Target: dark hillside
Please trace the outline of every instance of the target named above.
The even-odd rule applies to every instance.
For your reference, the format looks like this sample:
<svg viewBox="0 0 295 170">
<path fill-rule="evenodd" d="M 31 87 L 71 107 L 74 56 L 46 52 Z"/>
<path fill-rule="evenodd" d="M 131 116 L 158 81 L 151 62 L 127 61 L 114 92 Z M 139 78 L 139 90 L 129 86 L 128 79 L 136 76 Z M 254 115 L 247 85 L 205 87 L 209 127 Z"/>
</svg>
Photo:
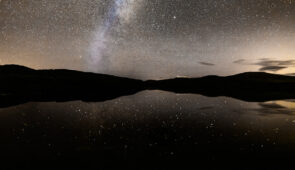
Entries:
<svg viewBox="0 0 295 170">
<path fill-rule="evenodd" d="M 91 101 L 95 102 L 108 100 L 127 95 L 131 95 L 144 90 L 161 90 L 179 93 L 189 93 L 215 97 L 216 96 L 225 96 L 247 101 L 254 102 L 274 100 L 291 99 L 295 99 L 295 77 L 271 74 L 259 72 L 248 72 L 226 77 L 213 76 L 209 76 L 198 78 L 180 78 L 156 81 L 152 80 L 144 81 L 107 75 L 75 71 L 71 70 L 34 70 L 23 66 L 11 65 L 0 66 L 0 77 L 1 81 L 0 88 L 0 107 L 6 107 L 12 105 L 33 101 L 71 101 L 76 100 Z"/>
</svg>

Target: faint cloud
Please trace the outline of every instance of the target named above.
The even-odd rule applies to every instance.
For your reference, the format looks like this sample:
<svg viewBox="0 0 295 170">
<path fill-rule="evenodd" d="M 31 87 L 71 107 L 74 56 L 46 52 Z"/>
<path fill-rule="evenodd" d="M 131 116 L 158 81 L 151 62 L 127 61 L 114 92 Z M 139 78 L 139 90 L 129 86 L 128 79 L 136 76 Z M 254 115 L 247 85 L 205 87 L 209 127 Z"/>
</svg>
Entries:
<svg viewBox="0 0 295 170">
<path fill-rule="evenodd" d="M 206 62 L 199 62 L 199 64 L 209 66 L 215 66 L 215 64 Z"/>
<path fill-rule="evenodd" d="M 281 70 L 284 69 L 291 67 L 295 67 L 295 60 L 275 60 L 267 58 L 263 58 L 258 62 L 253 65 L 257 65 L 261 67 L 259 70 L 262 71 L 267 71 L 276 72 Z"/>
<path fill-rule="evenodd" d="M 278 66 L 265 66 L 267 67 L 262 67 L 258 70 L 261 71 L 267 71 L 276 72 L 283 69 L 287 68 L 288 67 Z"/>
<path fill-rule="evenodd" d="M 240 60 L 236 60 L 232 63 L 239 64 L 245 64 L 245 61 L 247 60 L 243 59 L 238 59 Z"/>
<path fill-rule="evenodd" d="M 260 71 L 277 72 L 281 70 L 286 69 L 291 67 L 295 67 L 295 60 L 280 60 L 268 58 L 262 58 L 257 62 L 255 63 L 247 62 L 247 60 L 243 59 L 241 59 L 233 61 L 234 64 L 249 65 L 255 65 L 260 67 L 259 70 Z M 295 76 L 295 73 L 292 73 L 288 75 Z"/>
</svg>

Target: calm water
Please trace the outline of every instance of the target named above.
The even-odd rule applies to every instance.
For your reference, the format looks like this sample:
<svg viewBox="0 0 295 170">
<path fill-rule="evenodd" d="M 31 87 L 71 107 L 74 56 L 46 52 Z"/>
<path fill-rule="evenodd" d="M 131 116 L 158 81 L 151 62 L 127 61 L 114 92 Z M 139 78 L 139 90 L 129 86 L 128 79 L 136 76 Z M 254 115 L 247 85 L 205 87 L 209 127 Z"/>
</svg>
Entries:
<svg viewBox="0 0 295 170">
<path fill-rule="evenodd" d="M 190 166 L 212 168 L 226 167 L 236 169 L 276 169 L 292 167 L 293 153 L 295 156 L 295 100 L 264 102 L 266 103 L 250 103 L 224 97 L 211 98 L 198 95 L 177 95 L 172 93 L 159 91 L 145 91 L 132 96 L 123 97 L 109 101 L 97 103 L 85 103 L 80 101 L 61 103 L 29 103 L 22 105 L 0 109 L 1 157 L 3 162 L 2 167 L 7 169 L 12 168 L 31 167 L 44 169 L 69 168 L 79 168 L 108 169 L 114 167 L 125 167 L 137 169 L 156 169 L 185 168 Z"/>
</svg>

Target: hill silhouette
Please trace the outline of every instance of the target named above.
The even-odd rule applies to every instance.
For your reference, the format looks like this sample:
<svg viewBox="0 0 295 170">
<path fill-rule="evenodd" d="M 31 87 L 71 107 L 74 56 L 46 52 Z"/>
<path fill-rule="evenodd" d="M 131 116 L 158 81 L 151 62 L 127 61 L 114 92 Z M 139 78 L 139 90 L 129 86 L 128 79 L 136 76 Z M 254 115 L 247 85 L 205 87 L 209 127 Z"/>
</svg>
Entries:
<svg viewBox="0 0 295 170">
<path fill-rule="evenodd" d="M 33 101 L 56 101 L 60 102 L 65 101 L 81 100 L 86 101 L 103 101 L 126 95 L 131 95 L 139 91 L 143 90 L 143 81 L 117 77 L 108 75 L 89 73 L 70 70 L 34 70 L 23 66 L 13 65 L 0 66 L 0 77 L 1 81 L 0 88 L 0 107 L 5 107 L 28 102 Z"/>
<path fill-rule="evenodd" d="M 1 80 L 0 89 L 0 107 L 6 107 L 28 102 L 33 101 L 43 102 L 50 101 L 59 101 L 57 102 L 80 100 L 88 102 L 93 102 L 104 101 L 127 95 L 131 95 L 144 90 L 160 90 L 178 93 L 186 93 L 199 94 L 212 97 L 221 96 L 225 96 L 252 102 L 260 102 L 274 100 L 291 99 L 295 99 L 295 77 L 271 74 L 260 72 L 249 72 L 225 77 L 213 76 L 209 76 L 198 78 L 179 78 L 163 80 L 151 80 L 145 81 L 119 77 L 108 75 L 82 72 L 71 70 L 36 70 L 17 65 L 4 65 L 0 67 L 0 76 Z"/>
<path fill-rule="evenodd" d="M 225 77 L 215 76 L 209 76 L 198 78 L 180 78 L 158 81 L 148 81 L 148 83 L 152 89 L 157 89 L 179 93 L 189 93 L 200 94 L 206 96 L 212 97 L 225 96 L 234 98 L 250 102 L 262 102 L 274 100 L 293 99 L 295 98 L 295 77 L 273 74 L 266 73 L 262 72 L 248 72 L 230 76 Z"/>
</svg>

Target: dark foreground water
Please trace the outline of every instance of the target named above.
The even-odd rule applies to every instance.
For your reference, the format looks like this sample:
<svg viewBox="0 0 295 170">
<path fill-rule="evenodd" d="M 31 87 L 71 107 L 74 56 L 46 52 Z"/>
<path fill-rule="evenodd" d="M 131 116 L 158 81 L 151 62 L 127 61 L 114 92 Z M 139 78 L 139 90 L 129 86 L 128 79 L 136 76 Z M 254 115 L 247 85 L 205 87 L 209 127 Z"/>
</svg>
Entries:
<svg viewBox="0 0 295 170">
<path fill-rule="evenodd" d="M 79 101 L 62 103 L 29 103 L 22 105 L 0 109 L 0 147 L 1 157 L 0 169 L 23 169 L 27 168 L 44 169 L 111 169 L 115 168 L 126 169 L 199 169 L 293 169 L 295 156 L 295 100 L 264 102 L 266 103 L 249 103 L 225 97 L 210 98 L 198 95 L 178 95 L 171 93 L 159 91 L 145 91 L 132 96 L 128 96 L 109 101 L 97 103 L 84 103 Z"/>
</svg>

